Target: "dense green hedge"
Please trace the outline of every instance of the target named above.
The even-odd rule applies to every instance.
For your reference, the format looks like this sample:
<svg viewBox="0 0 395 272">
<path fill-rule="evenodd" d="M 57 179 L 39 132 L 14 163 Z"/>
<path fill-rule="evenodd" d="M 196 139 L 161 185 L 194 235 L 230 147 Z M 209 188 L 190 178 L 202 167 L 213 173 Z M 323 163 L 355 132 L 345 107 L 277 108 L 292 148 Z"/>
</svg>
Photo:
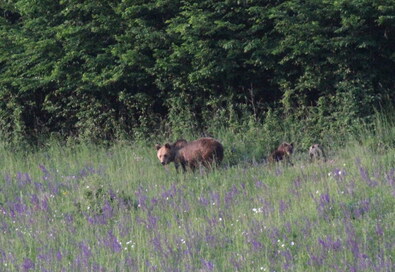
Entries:
<svg viewBox="0 0 395 272">
<path fill-rule="evenodd" d="M 5 0 L 0 3 L 0 128 L 2 137 L 16 141 L 50 135 L 73 136 L 90 139 L 112 139 L 126 136 L 144 137 L 159 129 L 169 132 L 185 129 L 200 131 L 208 130 L 212 123 L 227 125 L 242 115 L 250 114 L 257 120 L 263 121 L 268 118 L 268 109 L 273 109 L 292 119 L 303 120 L 310 116 L 325 127 L 336 121 L 340 127 L 370 115 L 375 107 L 394 100 L 395 42 L 395 3 L 391 0 L 370 1 L 360 0 L 319 1 L 313 0 L 266 1 L 152 0 L 79 1 L 65 0 L 57 1 Z"/>
</svg>

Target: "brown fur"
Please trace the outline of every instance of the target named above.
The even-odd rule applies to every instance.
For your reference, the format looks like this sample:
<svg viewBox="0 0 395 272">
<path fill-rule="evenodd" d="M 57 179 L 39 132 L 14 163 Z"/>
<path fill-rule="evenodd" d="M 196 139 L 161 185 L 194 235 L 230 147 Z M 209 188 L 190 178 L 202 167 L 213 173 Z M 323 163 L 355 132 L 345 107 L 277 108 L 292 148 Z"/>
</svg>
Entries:
<svg viewBox="0 0 395 272">
<path fill-rule="evenodd" d="M 319 144 L 314 144 L 309 148 L 309 152 L 310 160 L 311 162 L 316 161 L 317 161 L 321 160 L 325 162 L 326 160 L 326 156 L 322 146 Z"/>
<path fill-rule="evenodd" d="M 290 158 L 293 152 L 294 144 L 292 143 L 288 143 L 284 142 L 275 150 L 270 154 L 269 158 L 269 162 L 274 163 L 274 162 L 278 162 L 283 160 L 292 165 L 293 165 L 291 161 L 290 162 Z"/>
<path fill-rule="evenodd" d="M 166 165 L 174 161 L 177 172 L 180 164 L 185 172 L 187 167 L 193 171 L 201 165 L 207 168 L 211 168 L 214 163 L 219 164 L 223 159 L 223 147 L 221 143 L 217 140 L 209 137 L 205 137 L 191 142 L 187 142 L 184 140 L 179 140 L 173 144 L 168 143 L 162 146 L 160 145 L 156 145 L 158 159 L 160 160 L 162 165 Z"/>
<path fill-rule="evenodd" d="M 173 142 L 173 146 L 177 148 L 181 148 L 185 146 L 188 142 L 184 139 L 181 139 L 177 140 L 174 144 Z"/>
</svg>

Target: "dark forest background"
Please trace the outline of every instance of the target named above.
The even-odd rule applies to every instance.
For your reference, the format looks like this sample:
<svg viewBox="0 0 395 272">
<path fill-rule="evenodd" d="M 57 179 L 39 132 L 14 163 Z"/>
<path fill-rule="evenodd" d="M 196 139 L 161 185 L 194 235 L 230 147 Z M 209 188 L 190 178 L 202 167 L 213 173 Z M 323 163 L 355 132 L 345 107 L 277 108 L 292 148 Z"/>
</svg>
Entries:
<svg viewBox="0 0 395 272">
<path fill-rule="evenodd" d="M 395 2 L 391 0 L 308 0 L 268 1 L 156 0 L 149 1 L 129 0 L 97 1 L 55 0 L 2 0 L 0 6 L 0 137 L 10 142 L 34 142 L 53 137 L 87 139 L 91 141 L 111 141 L 117 139 L 145 139 L 158 136 L 175 137 L 189 132 L 196 135 L 214 134 L 223 127 L 237 133 L 258 125 L 273 133 L 280 126 L 293 126 L 292 130 L 309 135 L 311 140 L 322 138 L 329 133 L 350 133 L 355 122 L 369 123 L 374 111 L 392 108 L 395 96 Z"/>
</svg>

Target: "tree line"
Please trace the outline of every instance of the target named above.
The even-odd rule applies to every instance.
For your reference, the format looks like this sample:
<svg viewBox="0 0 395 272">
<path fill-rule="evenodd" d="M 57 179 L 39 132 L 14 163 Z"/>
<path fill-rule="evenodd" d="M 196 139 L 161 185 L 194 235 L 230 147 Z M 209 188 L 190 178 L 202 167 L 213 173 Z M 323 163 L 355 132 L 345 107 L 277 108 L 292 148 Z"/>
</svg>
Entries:
<svg viewBox="0 0 395 272">
<path fill-rule="evenodd" d="M 328 1 L 306 0 L 268 1 L 248 0 L 149 0 L 78 1 L 70 0 L 3 0 L 0 5 L 0 136 L 15 141 L 53 135 L 83 137 L 96 140 L 109 140 L 120 137 L 144 137 L 160 130 L 169 131 L 186 128 L 203 131 L 213 122 L 225 125 L 232 119 L 248 114 L 261 122 L 274 110 L 284 118 L 290 117 L 298 121 L 314 115 L 318 122 L 340 122 L 342 126 L 356 119 L 368 117 L 378 106 L 394 102 L 395 94 L 395 3 L 391 0 L 344 0 Z"/>
</svg>

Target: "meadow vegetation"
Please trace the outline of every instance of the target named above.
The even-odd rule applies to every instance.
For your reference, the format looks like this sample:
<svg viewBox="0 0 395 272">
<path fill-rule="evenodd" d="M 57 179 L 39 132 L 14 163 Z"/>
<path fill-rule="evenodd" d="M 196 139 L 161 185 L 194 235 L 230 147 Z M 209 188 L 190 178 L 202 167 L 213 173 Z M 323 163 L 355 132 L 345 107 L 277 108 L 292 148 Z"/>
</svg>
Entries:
<svg viewBox="0 0 395 272">
<path fill-rule="evenodd" d="M 262 125 L 251 122 L 245 126 L 212 129 L 211 134 L 220 140 L 226 149 L 223 166 L 211 172 L 202 171 L 177 175 L 173 166 L 163 167 L 156 158 L 155 142 L 116 142 L 109 146 L 53 141 L 35 149 L 16 149 L 4 143 L 0 146 L 1 185 L 0 190 L 0 261 L 0 271 L 291 271 L 395 271 L 395 131 L 393 121 L 377 114 L 369 126 L 361 125 L 346 137 L 333 134 L 322 140 L 329 158 L 326 163 L 309 163 L 308 150 L 309 139 L 301 137 L 296 124 L 291 127 L 278 127 L 277 141 L 287 140 L 295 142 L 294 166 L 268 165 L 265 159 L 275 145 L 269 122 Z M 199 135 L 185 135 L 188 140 Z"/>
<path fill-rule="evenodd" d="M 350 0 L 324 1 L 262 1 L 160 0 L 70 1 L 4 0 L 0 5 L 0 271 L 319 271 L 394 271 L 395 241 L 395 122 L 394 115 L 395 25 L 393 0 L 372 1 Z M 201 171 L 177 175 L 173 166 L 164 167 L 157 161 L 155 145 L 183 138 L 193 140 L 204 135 L 220 139 L 225 149 L 223 165 L 213 172 Z M 267 164 L 267 156 L 283 141 L 296 143 L 291 166 Z M 308 148 L 315 143 L 323 144 L 328 158 L 326 163 L 309 163 Z"/>
</svg>

